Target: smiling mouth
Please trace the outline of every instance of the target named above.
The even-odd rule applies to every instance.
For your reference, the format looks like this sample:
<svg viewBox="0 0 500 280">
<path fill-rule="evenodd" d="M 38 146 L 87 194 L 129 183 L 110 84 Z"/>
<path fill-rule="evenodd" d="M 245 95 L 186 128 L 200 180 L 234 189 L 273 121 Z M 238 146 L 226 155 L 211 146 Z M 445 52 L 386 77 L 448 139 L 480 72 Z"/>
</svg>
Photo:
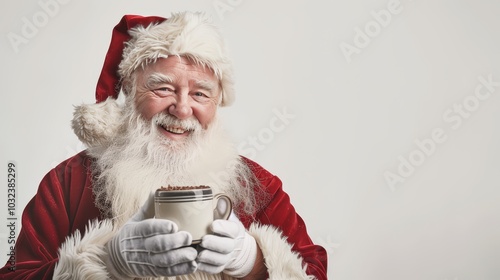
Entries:
<svg viewBox="0 0 500 280">
<path fill-rule="evenodd" d="M 174 126 L 170 126 L 158 125 L 162 128 L 168 132 L 174 134 L 179 135 L 183 134 L 187 132 L 190 132 L 190 130 L 187 130 L 180 127 Z"/>
</svg>

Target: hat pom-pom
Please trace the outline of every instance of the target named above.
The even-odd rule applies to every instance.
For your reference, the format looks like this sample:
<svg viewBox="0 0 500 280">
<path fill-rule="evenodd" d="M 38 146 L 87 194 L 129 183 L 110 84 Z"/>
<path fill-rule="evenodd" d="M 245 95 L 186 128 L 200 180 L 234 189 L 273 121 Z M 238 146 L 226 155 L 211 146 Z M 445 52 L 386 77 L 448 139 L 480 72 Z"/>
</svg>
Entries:
<svg viewBox="0 0 500 280">
<path fill-rule="evenodd" d="M 115 137 L 120 127 L 120 121 L 122 117 L 122 108 L 114 98 L 110 97 L 104 102 L 93 104 L 84 104 L 76 106 L 73 114 L 72 127 L 79 140 L 88 147 L 95 147 L 104 144 Z"/>
</svg>

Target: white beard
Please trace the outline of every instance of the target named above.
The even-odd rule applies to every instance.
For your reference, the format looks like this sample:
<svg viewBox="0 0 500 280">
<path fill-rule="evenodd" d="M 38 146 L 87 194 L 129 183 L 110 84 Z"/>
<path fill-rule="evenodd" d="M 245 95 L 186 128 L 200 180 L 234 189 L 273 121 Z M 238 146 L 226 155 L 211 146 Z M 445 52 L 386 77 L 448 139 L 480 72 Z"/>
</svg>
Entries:
<svg viewBox="0 0 500 280">
<path fill-rule="evenodd" d="M 212 187 L 215 193 L 226 192 L 236 205 L 245 199 L 245 211 L 250 212 L 254 211 L 255 202 L 253 189 L 256 179 L 246 164 L 242 161 L 231 142 L 217 120 L 213 121 L 207 129 L 202 129 L 197 120 L 189 120 L 183 123 L 176 119 L 176 124 L 192 129 L 190 136 L 184 141 L 174 142 L 161 135 L 157 127 L 157 122 L 166 123 L 163 117 L 157 115 L 149 122 L 145 121 L 136 111 L 133 105 L 129 104 L 128 113 L 124 118 L 124 127 L 113 141 L 104 147 L 89 148 L 89 155 L 95 158 L 93 169 L 93 183 L 97 206 L 107 218 L 113 218 L 115 223 L 120 225 L 130 218 L 145 201 L 151 193 L 162 186 L 189 186 L 206 185 Z"/>
</svg>

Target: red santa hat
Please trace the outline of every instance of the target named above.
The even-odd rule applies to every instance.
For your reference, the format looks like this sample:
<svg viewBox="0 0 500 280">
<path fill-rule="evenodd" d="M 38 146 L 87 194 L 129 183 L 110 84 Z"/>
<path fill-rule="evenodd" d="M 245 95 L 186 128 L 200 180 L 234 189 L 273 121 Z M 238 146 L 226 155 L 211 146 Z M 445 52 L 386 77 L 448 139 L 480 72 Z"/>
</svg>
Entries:
<svg viewBox="0 0 500 280">
<path fill-rule="evenodd" d="M 123 89 L 126 95 L 127 90 L 122 87 L 122 81 L 130 79 L 135 70 L 154 62 L 158 59 L 170 56 L 181 56 L 186 57 L 198 64 L 208 67 L 214 72 L 220 83 L 222 96 L 220 106 L 228 106 L 234 101 L 234 95 L 232 73 L 232 66 L 227 56 L 222 37 L 206 15 L 199 13 L 182 12 L 174 14 L 168 19 L 154 16 L 146 17 L 135 15 L 125 15 L 113 30 L 111 41 L 96 88 L 96 104 L 87 104 L 76 106 L 72 123 L 73 130 L 82 142 L 88 146 L 99 145 L 113 138 L 119 127 L 123 108 L 116 102 L 119 92 Z"/>
</svg>

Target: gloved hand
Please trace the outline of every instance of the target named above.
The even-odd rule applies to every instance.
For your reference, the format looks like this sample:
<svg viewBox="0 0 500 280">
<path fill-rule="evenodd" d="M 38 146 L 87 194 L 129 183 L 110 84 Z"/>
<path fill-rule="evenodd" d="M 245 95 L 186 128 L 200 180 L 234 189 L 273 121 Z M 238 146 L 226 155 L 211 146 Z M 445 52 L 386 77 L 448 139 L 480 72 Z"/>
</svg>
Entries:
<svg viewBox="0 0 500 280">
<path fill-rule="evenodd" d="M 223 220 L 219 219 L 214 221 L 211 225 L 212 234 L 208 234 L 203 237 L 200 244 L 201 250 L 197 257 L 198 266 L 198 270 L 213 274 L 223 272 L 228 275 L 238 278 L 243 277 L 250 273 L 255 263 L 257 252 L 257 245 L 255 239 L 247 233 L 243 225 L 232 212 L 228 220 Z"/>
<path fill-rule="evenodd" d="M 176 224 L 171 221 L 163 219 L 153 219 L 154 213 L 154 194 L 152 193 L 144 205 L 139 210 L 119 231 L 107 244 L 108 257 L 105 261 L 111 275 L 119 279 L 167 276 L 186 274 L 196 271 L 197 265 L 195 261 L 197 254 L 196 248 L 188 247 L 184 247 L 190 245 L 192 241 L 192 236 L 187 232 L 178 232 L 178 228 Z"/>
</svg>

